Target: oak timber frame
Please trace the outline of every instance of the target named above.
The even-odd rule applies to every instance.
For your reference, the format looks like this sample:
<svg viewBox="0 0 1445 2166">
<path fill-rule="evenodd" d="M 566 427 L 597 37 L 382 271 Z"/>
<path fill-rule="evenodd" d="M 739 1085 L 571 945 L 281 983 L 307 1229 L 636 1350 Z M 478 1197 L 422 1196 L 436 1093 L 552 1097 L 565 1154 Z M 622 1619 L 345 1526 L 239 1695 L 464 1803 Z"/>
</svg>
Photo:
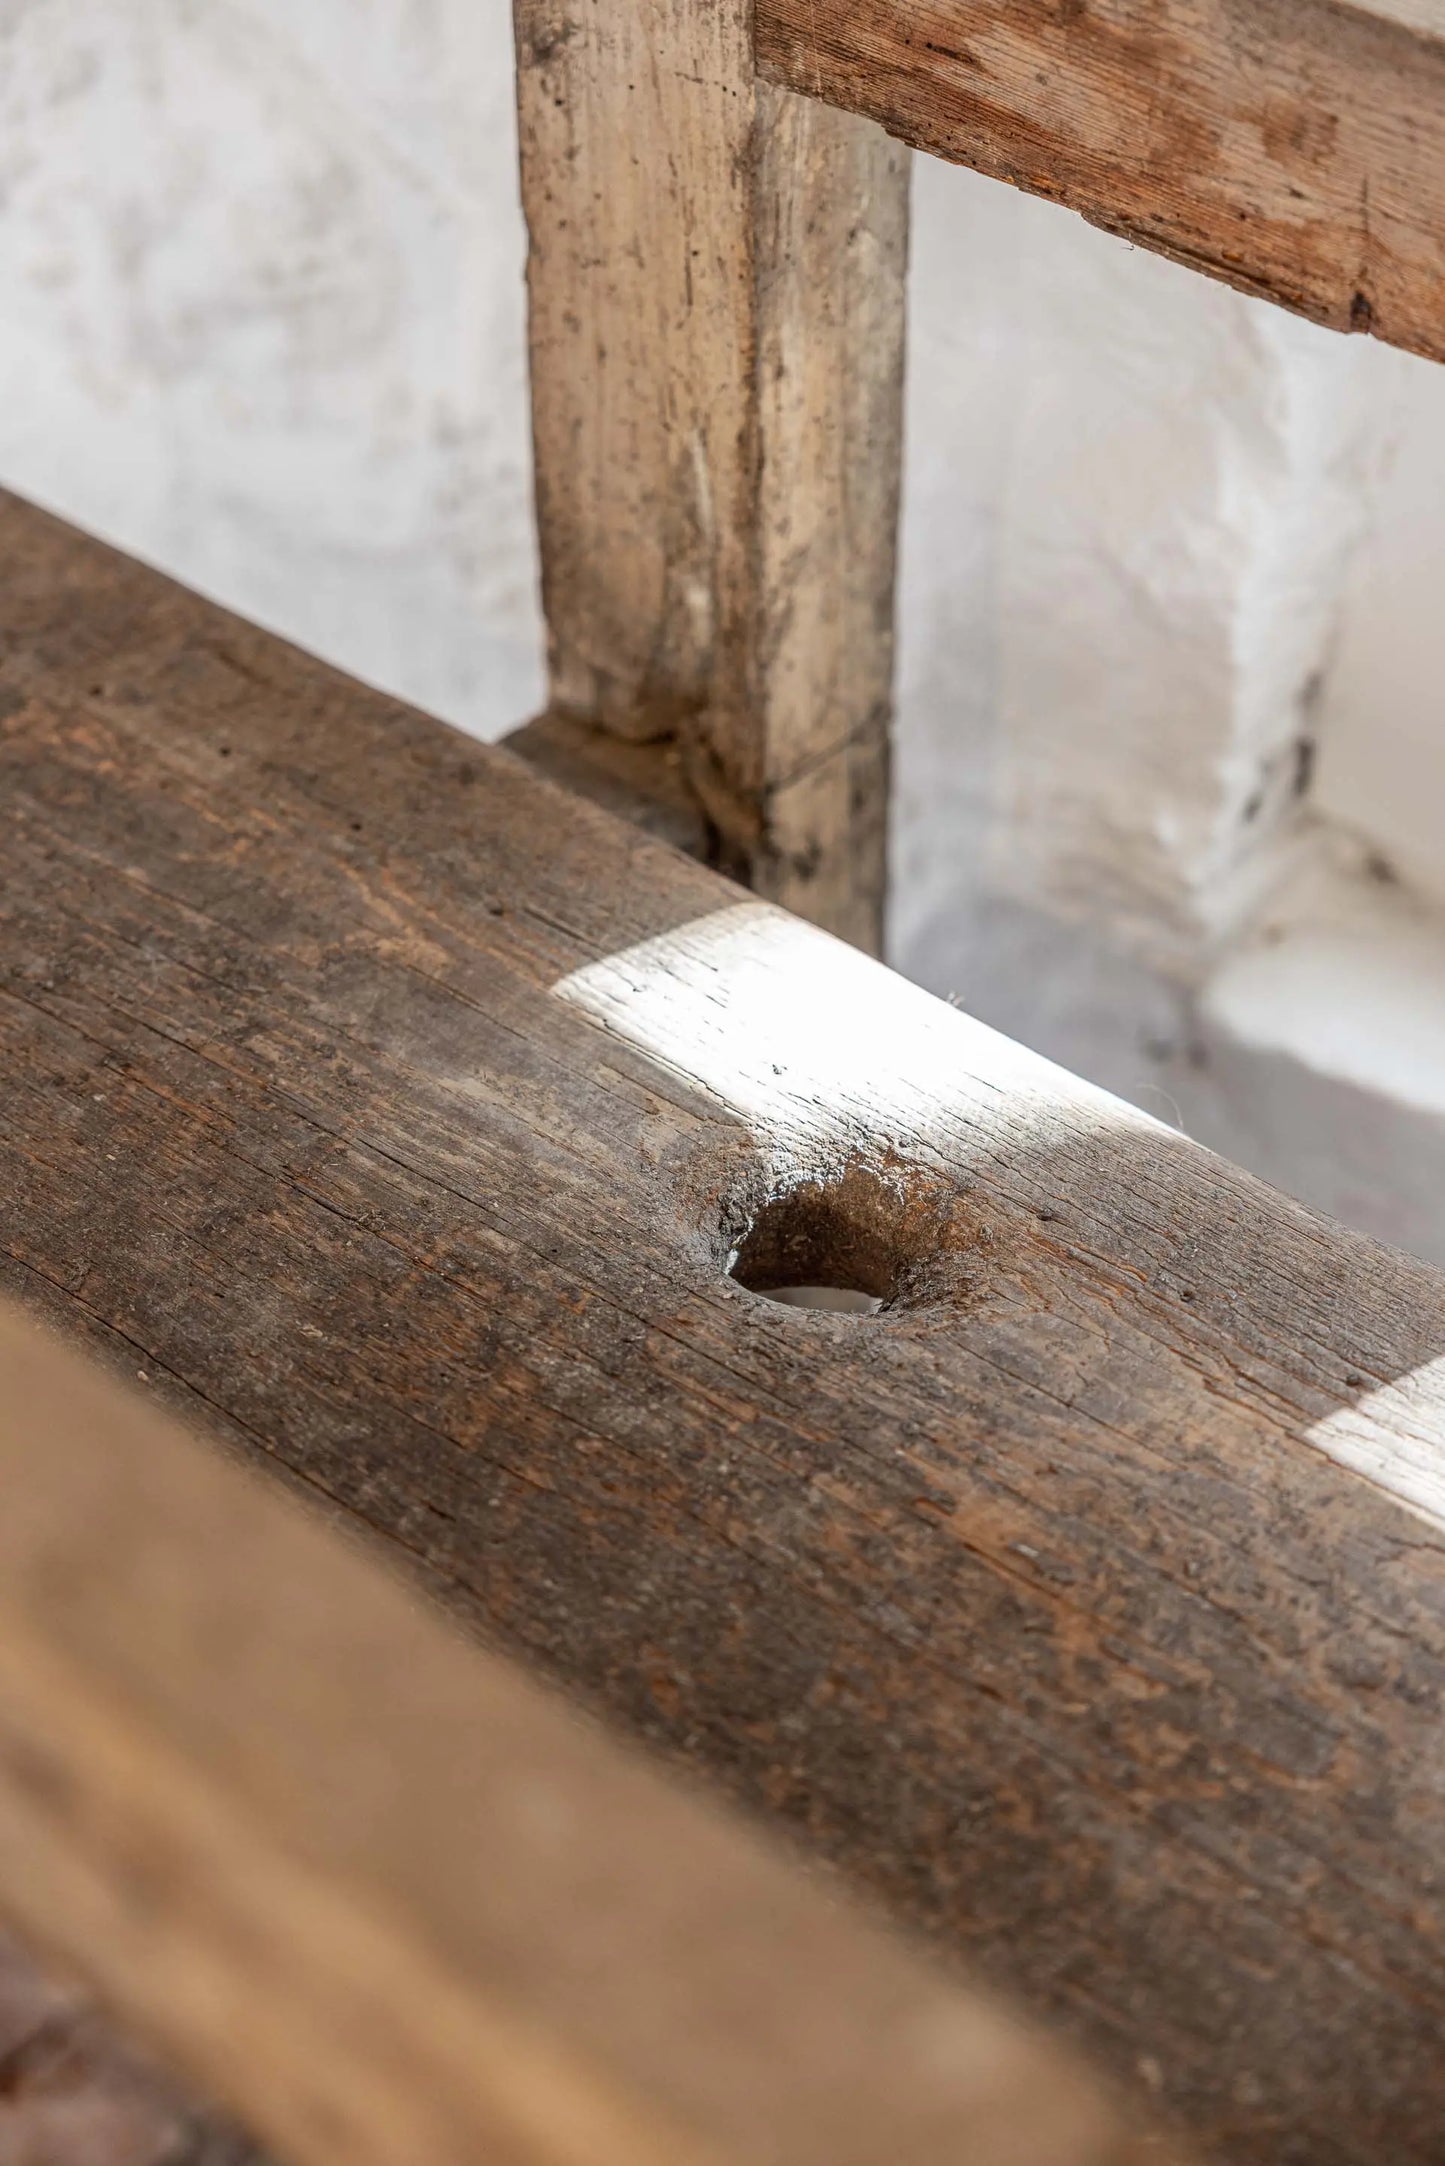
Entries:
<svg viewBox="0 0 1445 2166">
<path fill-rule="evenodd" d="M 0 1910 L 70 1960 L 295 2161 L 606 2160 L 885 2160 L 912 2111 L 920 2163 L 1017 2151 L 1058 2166 L 1163 2158 L 1078 2072 L 860 1923 L 836 1923 L 766 1854 L 559 1717 L 540 1675 L 789 1832 L 874 1903 L 1049 2013 L 1218 2160 L 1429 2166 L 1444 2118 L 1445 1280 L 1308 1212 L 919 994 L 771 905 L 880 944 L 906 217 L 904 155 L 880 128 L 1073 203 L 1090 217 L 1329 322 L 1445 353 L 1445 44 L 1417 19 L 1323 0 L 759 0 L 518 0 L 539 498 L 554 705 L 518 746 L 749 882 L 758 896 L 13 501 L 0 503 L 0 1281 L 26 1304 L 241 1458 L 274 1467 L 529 1673 L 457 1643 L 322 1533 L 0 1325 L 0 1623 Z M 728 1273 L 740 1237 L 774 1208 L 822 1274 L 848 1260 L 890 1296 L 876 1324 L 777 1309 Z M 544 1835 L 511 1822 L 494 1773 L 547 1766 L 564 1810 L 599 1819 L 565 1917 Z M 891 2050 L 881 1991 L 988 2051 L 945 2097 Z M 585 1901 L 610 1874 L 659 1931 L 603 1996 L 576 1989 L 616 1925 Z M 537 1948 L 468 1876 L 482 1825 L 536 1912 Z M 735 1929 L 743 1988 L 720 2010 L 686 1951 Z"/>
<path fill-rule="evenodd" d="M 617 786 L 605 740 L 655 747 L 652 785 L 634 750 L 629 769 L 639 798 L 672 804 L 680 784 L 694 803 L 701 849 L 756 890 L 876 954 L 882 950 L 907 248 L 907 142 L 1056 199 L 1135 241 L 1325 322 L 1445 359 L 1445 29 L 1423 30 L 1434 0 L 1150 0 L 543 0 L 516 0 L 523 190 L 531 238 L 529 281 L 537 498 L 551 669 L 551 712 L 517 746 L 556 763 L 556 732 L 571 730 L 572 779 L 587 780 L 587 730 L 601 788 Z"/>
</svg>

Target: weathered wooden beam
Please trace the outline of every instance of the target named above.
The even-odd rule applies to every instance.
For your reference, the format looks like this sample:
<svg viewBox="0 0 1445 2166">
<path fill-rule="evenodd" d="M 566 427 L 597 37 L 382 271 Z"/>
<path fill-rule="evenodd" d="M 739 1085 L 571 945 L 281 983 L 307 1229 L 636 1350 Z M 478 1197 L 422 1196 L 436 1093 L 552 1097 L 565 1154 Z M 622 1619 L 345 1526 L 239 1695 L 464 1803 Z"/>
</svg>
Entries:
<svg viewBox="0 0 1445 2166">
<path fill-rule="evenodd" d="M 644 1766 L 509 1664 L 467 1646 L 383 1571 L 276 1491 L 232 1468 L 3 1306 L 0 1313 L 0 1906 L 94 1977 L 120 2007 L 269 2135 L 294 2166 L 715 2166 L 775 2159 L 779 2166 L 1142 2166 L 1158 2154 L 1066 2057 L 866 1923 L 787 1861 Z M 42 2154 L 50 2166 L 83 2156 L 63 2142 Z"/>
<path fill-rule="evenodd" d="M 884 889 L 894 561 L 899 478 L 907 171 L 903 151 L 872 126 L 756 82 L 747 0 L 517 0 L 517 40 L 524 200 L 530 232 L 530 348 L 539 523 L 554 708 L 628 738 L 675 738 L 724 867 L 865 948 L 880 945 Z"/>
<path fill-rule="evenodd" d="M 1340 330 L 1365 331 L 1435 359 L 1445 359 L 1445 16 L 1433 0 L 1405 6 L 1314 0 L 1009 0 L 757 0 L 757 55 L 767 78 L 873 118 L 907 142 L 1069 205 L 1094 223 Z"/>
<path fill-rule="evenodd" d="M 0 1276 L 240 1452 L 268 1460 L 408 1558 L 462 1618 L 801 1834 L 821 1856 L 1154 2086 L 1218 2159 L 1434 2166 L 1444 2119 L 1445 1302 L 1440 1274 L 1340 1229 L 650 839 L 11 501 L 0 518 Z M 851 1281 L 890 1298 L 874 1320 L 783 1309 L 742 1284 L 782 1273 Z"/>
<path fill-rule="evenodd" d="M 536 771 L 703 862 L 710 862 L 713 840 L 702 807 L 685 779 L 680 748 L 672 741 L 634 741 L 618 737 L 558 712 L 547 712 L 510 733 L 504 741 L 508 750 L 527 761 Z"/>
</svg>

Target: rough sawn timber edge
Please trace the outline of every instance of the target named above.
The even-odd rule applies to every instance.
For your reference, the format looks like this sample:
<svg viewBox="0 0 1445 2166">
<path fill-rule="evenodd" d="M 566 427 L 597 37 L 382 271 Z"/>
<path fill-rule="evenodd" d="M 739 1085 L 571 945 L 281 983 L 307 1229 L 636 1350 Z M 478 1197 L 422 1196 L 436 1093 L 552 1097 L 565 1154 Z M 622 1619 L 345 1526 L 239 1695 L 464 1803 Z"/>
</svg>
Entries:
<svg viewBox="0 0 1445 2166">
<path fill-rule="evenodd" d="M 1082 0 L 795 0 L 757 0 L 757 59 L 766 78 L 875 120 L 904 141 L 1072 207 L 1097 225 L 1341 331 L 1364 331 L 1433 359 L 1445 359 L 1445 21 L 1432 34 L 1388 14 L 1332 0 Z"/>
<path fill-rule="evenodd" d="M 312 661 L 11 499 L 0 505 L 0 1264 L 7 1284 L 239 1452 L 266 1460 L 392 1545 L 470 1624 L 798 1833 L 819 1855 L 1152 2085 L 1220 2160 L 1434 2166 L 1442 2120 L 1445 1574 L 1440 1488 L 1445 1311 L 1440 1274 L 1334 1226 L 525 770 Z M 780 1309 L 725 1276 L 728 1249 L 763 1199 L 813 1181 L 898 1285 L 877 1323 Z"/>
</svg>

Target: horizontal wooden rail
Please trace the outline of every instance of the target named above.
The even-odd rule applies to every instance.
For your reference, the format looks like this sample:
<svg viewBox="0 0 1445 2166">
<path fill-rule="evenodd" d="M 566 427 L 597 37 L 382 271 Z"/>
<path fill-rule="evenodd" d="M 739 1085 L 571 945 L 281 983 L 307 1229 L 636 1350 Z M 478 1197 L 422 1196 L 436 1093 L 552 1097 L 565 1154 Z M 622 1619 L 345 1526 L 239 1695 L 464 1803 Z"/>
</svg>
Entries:
<svg viewBox="0 0 1445 2166">
<path fill-rule="evenodd" d="M 987 0 L 758 0 L 756 35 L 760 68 L 770 79 L 874 119 L 911 144 L 1070 205 L 1094 223 L 1341 330 L 1365 330 L 1432 358 L 1445 359 L 1445 12 L 1432 0 L 1403 5 L 1308 0 Z"/>
<path fill-rule="evenodd" d="M 0 1307 L 0 1906 L 93 1975 L 114 1999 L 302 2166 L 709 2166 L 777 2160 L 779 2166 L 1127 2166 L 1163 2149 L 1135 2134 L 1068 2058 L 839 1907 L 824 1888 L 624 1753 L 511 1666 L 466 1645 L 369 1560 Z"/>
<path fill-rule="evenodd" d="M 0 1249 L 5 1281 L 179 1410 L 384 1538 L 465 1620 L 800 1833 L 822 1856 L 1156 2088 L 1219 2159 L 1426 2166 L 1444 2124 L 1445 1287 L 1438 1273 L 1345 1232 L 605 814 L 9 500 L 0 509 Z M 781 1308 L 741 1281 L 844 1278 L 889 1302 L 865 1319 Z"/>
</svg>

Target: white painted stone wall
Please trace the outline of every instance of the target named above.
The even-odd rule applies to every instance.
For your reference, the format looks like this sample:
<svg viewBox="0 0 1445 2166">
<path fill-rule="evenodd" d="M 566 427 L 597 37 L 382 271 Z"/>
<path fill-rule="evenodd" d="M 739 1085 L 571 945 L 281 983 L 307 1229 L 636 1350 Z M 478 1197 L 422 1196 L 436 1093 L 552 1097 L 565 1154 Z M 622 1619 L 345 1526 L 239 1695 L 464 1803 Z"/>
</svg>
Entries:
<svg viewBox="0 0 1445 2166">
<path fill-rule="evenodd" d="M 1242 921 L 1271 877 L 1279 838 L 1313 773 L 1318 711 L 1345 570 L 1363 526 L 1371 352 L 1099 234 L 1068 213 L 931 162 L 917 165 L 911 407 L 903 592 L 903 885 L 895 924 L 902 954 L 933 972 L 950 945 L 962 878 L 1097 928 L 1140 959 L 1183 968 Z M 958 829 L 978 827 L 970 863 L 937 848 L 932 807 L 950 770 Z"/>
<path fill-rule="evenodd" d="M 1322 332 L 1097 234 L 1050 208 L 924 162 L 917 167 L 912 404 L 903 596 L 895 959 L 912 976 L 1336 1214 L 1445 1261 L 1445 860 L 1437 840 L 1445 807 L 1445 370 Z"/>
<path fill-rule="evenodd" d="M 1340 1213 L 1445 1258 L 1445 874 L 1435 837 L 1445 792 L 1445 614 L 1436 599 L 1445 526 L 1445 372 L 1309 329 L 973 176 L 918 162 L 893 935 L 895 960 L 916 977 Z M 523 362 L 522 225 L 516 201 L 508 0 L 0 0 L 0 478 L 355 670 L 488 737 L 526 718 L 542 696 Z"/>
<path fill-rule="evenodd" d="M 522 259 L 506 0 L 0 0 L 0 478 L 250 614 L 468 726 L 495 735 L 535 706 L 540 690 L 523 344 Z"/>
<path fill-rule="evenodd" d="M 1369 538 L 1350 566 L 1338 641 L 1327 684 L 1318 795 L 1321 810 L 1372 835 L 1402 879 L 1445 904 L 1445 368 L 1403 354 L 1379 355 L 1370 377 L 1385 414 L 1375 437 L 1368 491 Z"/>
</svg>

